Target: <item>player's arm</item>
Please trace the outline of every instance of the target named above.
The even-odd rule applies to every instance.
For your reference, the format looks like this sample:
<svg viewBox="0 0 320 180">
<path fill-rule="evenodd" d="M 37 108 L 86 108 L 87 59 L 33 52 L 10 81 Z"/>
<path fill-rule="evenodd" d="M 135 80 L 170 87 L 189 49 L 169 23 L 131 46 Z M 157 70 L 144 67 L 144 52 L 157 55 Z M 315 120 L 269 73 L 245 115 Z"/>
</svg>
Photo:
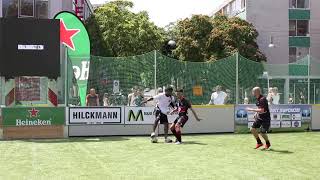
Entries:
<svg viewBox="0 0 320 180">
<path fill-rule="evenodd" d="M 150 101 L 153 101 L 155 99 L 152 97 L 146 100 L 142 101 L 142 104 L 144 104 Z"/>
<path fill-rule="evenodd" d="M 247 108 L 246 110 L 248 111 L 260 113 L 264 113 L 265 111 L 265 109 L 261 107 L 257 108 Z"/>
<path fill-rule="evenodd" d="M 195 110 L 191 107 L 190 108 L 190 109 L 192 112 L 197 121 L 200 121 L 201 120 L 198 116 Z"/>
<path fill-rule="evenodd" d="M 266 112 L 265 109 L 266 105 L 267 107 L 268 102 L 265 98 L 261 103 L 259 107 L 257 108 L 247 108 L 247 112 L 248 111 L 259 113 L 263 113 Z"/>
</svg>

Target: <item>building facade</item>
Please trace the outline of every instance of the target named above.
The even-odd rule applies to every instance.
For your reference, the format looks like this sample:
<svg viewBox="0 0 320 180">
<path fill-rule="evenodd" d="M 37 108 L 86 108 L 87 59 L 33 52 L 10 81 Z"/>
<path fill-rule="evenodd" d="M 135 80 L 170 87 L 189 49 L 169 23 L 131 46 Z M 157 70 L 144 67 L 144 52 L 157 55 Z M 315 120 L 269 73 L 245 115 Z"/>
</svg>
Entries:
<svg viewBox="0 0 320 180">
<path fill-rule="evenodd" d="M 221 13 L 228 16 L 236 16 L 244 19 L 253 24 L 260 34 L 257 40 L 260 49 L 264 52 L 268 59 L 268 63 L 273 64 L 286 64 L 290 62 L 294 62 L 308 55 L 312 56 L 315 59 L 320 60 L 320 0 L 225 0 L 214 12 L 214 14 Z M 270 46 L 270 44 L 274 44 L 274 47 Z"/>
<path fill-rule="evenodd" d="M 84 19 L 88 18 L 93 11 L 93 8 L 89 0 L 0 0 L 0 17 L 4 17 L 29 18 L 52 19 L 58 12 L 63 11 L 67 11 L 74 12 L 79 18 Z"/>
</svg>

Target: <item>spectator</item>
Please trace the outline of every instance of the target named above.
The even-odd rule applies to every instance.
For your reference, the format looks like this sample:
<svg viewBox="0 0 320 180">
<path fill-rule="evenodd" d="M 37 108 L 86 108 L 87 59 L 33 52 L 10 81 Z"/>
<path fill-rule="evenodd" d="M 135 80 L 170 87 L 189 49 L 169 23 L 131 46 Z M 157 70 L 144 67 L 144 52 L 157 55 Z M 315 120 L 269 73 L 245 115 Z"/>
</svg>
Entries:
<svg viewBox="0 0 320 180">
<path fill-rule="evenodd" d="M 86 96 L 86 106 L 99 106 L 99 97 L 96 93 L 95 89 L 91 88 L 93 89 L 90 89 L 90 93 Z"/>
<path fill-rule="evenodd" d="M 300 93 L 299 102 L 300 100 L 299 104 L 306 104 L 305 96 L 304 95 L 302 91 Z"/>
<path fill-rule="evenodd" d="M 224 105 L 226 103 L 227 95 L 226 93 L 222 91 L 222 88 L 219 84 L 215 89 L 217 91 L 213 92 L 211 96 L 211 101 L 210 99 L 209 104 L 220 105 Z M 214 88 L 213 90 L 214 91 Z"/>
<path fill-rule="evenodd" d="M 267 98 L 266 98 L 268 102 L 269 105 L 272 105 L 273 103 L 273 98 L 274 94 L 272 86 L 270 89 L 269 87 Z"/>
<path fill-rule="evenodd" d="M 105 93 L 103 99 L 103 106 L 107 107 L 108 105 L 109 107 L 109 97 L 108 93 Z"/>
<path fill-rule="evenodd" d="M 291 94 L 289 95 L 288 104 L 293 104 L 294 102 L 294 101 Z"/>
<path fill-rule="evenodd" d="M 138 92 L 136 87 L 133 87 L 132 90 L 132 94 L 131 92 L 128 96 L 128 106 L 136 106 L 135 103 L 136 99 L 138 95 Z"/>
<path fill-rule="evenodd" d="M 273 104 L 278 105 L 280 100 L 280 94 L 278 93 L 278 89 L 279 88 L 275 87 L 273 89 Z"/>
</svg>

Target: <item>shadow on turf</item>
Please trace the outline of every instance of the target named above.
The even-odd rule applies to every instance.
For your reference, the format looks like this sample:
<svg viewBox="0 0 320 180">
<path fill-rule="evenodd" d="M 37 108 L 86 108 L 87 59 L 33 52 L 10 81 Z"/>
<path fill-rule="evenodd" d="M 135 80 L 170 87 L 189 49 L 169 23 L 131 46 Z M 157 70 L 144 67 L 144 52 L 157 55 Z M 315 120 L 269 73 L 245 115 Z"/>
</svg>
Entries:
<svg viewBox="0 0 320 180">
<path fill-rule="evenodd" d="M 272 149 L 266 150 L 262 149 L 261 151 L 271 152 L 285 154 L 290 154 L 294 153 L 294 152 L 286 150 L 280 150 Z"/>
<path fill-rule="evenodd" d="M 122 141 L 129 140 L 128 138 L 118 137 L 73 137 L 75 138 L 59 139 L 39 139 L 21 140 L 26 142 L 43 143 L 65 143 L 82 142 L 97 142 L 114 141 Z"/>
<path fill-rule="evenodd" d="M 207 144 L 194 141 L 185 141 L 187 142 L 183 142 L 183 144 L 187 144 L 188 146 L 188 144 L 193 145 L 207 145 Z"/>
</svg>

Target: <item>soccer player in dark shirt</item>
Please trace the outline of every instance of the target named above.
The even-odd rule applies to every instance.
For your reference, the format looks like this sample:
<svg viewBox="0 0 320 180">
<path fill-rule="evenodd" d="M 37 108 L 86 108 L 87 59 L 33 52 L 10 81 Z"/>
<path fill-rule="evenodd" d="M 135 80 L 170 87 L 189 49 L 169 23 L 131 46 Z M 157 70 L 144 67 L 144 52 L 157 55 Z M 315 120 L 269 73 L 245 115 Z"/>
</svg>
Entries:
<svg viewBox="0 0 320 180">
<path fill-rule="evenodd" d="M 259 87 L 255 87 L 252 91 L 253 96 L 255 96 L 257 100 L 256 105 L 258 107 L 257 109 L 247 108 L 247 112 L 248 111 L 256 112 L 255 117 L 255 121 L 252 126 L 251 131 L 257 142 L 256 149 L 260 148 L 263 144 L 259 136 L 257 129 L 260 128 L 260 133 L 261 137 L 265 140 L 266 144 L 264 149 L 269 149 L 271 145 L 267 135 L 268 130 L 269 132 L 270 124 L 270 120 L 271 120 L 269 108 L 267 99 L 261 94 L 261 90 Z"/>
<path fill-rule="evenodd" d="M 170 129 L 176 138 L 176 144 L 180 144 L 182 143 L 181 134 L 181 129 L 185 124 L 188 120 L 188 109 L 190 109 L 194 115 L 194 116 L 198 122 L 199 121 L 202 120 L 197 116 L 196 112 L 192 108 L 191 104 L 184 96 L 183 91 L 184 90 L 180 89 L 176 91 L 176 93 L 178 100 L 177 105 L 177 109 L 171 112 L 171 114 L 177 111 L 179 116 L 177 118 L 171 126 Z"/>
</svg>

